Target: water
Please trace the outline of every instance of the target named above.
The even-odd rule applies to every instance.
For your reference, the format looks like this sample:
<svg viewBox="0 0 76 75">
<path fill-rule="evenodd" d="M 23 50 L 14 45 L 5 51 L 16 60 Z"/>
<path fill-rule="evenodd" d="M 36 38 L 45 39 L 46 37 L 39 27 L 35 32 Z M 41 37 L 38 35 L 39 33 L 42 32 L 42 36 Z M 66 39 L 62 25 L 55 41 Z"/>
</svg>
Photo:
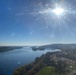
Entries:
<svg viewBox="0 0 76 75">
<path fill-rule="evenodd" d="M 42 56 L 41 55 L 46 53 L 50 51 L 51 51 L 51 52 L 55 50 L 50 50 L 38 51 L 34 51 L 30 48 L 25 47 L 21 49 L 17 49 L 10 51 L 0 53 L 0 75 L 11 75 L 12 72 L 19 67 L 34 61 L 36 57 Z"/>
</svg>

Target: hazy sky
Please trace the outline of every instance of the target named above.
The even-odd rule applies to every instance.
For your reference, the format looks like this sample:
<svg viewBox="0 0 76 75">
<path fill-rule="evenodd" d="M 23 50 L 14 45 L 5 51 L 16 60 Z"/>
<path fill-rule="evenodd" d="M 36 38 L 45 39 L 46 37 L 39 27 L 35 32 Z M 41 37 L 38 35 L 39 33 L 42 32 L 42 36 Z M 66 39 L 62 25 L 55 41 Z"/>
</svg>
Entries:
<svg viewBox="0 0 76 75">
<path fill-rule="evenodd" d="M 76 0 L 0 0 L 0 45 L 39 45 L 55 43 L 76 43 Z M 64 10 L 64 12 L 62 14 L 58 15 L 54 14 L 56 13 L 51 12 L 51 11 L 56 8 L 55 7 L 56 4 L 63 8 Z"/>
</svg>

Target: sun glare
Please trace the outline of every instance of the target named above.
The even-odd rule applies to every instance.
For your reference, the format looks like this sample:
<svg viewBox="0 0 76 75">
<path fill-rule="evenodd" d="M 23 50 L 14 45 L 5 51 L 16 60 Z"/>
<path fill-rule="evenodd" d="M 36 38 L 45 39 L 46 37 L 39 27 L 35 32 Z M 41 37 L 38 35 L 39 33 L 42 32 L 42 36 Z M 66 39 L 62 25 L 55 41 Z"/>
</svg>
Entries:
<svg viewBox="0 0 76 75">
<path fill-rule="evenodd" d="M 54 12 L 57 16 L 58 14 L 58 16 L 63 14 L 64 13 L 64 9 L 62 8 L 56 8 L 51 11 Z"/>
</svg>

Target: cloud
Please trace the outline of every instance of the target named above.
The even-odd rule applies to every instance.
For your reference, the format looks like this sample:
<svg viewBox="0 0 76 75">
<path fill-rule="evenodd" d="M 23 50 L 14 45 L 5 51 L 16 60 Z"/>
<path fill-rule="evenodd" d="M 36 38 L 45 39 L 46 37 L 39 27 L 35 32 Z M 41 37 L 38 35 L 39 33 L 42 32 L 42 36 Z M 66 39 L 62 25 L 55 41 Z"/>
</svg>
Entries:
<svg viewBox="0 0 76 75">
<path fill-rule="evenodd" d="M 51 36 L 48 32 L 46 35 L 50 38 L 53 38 L 51 39 L 55 38 L 55 34 L 51 34 Z"/>
<path fill-rule="evenodd" d="M 55 36 L 56 35 L 52 34 L 51 33 L 50 38 L 55 38 Z"/>
<path fill-rule="evenodd" d="M 14 31 L 11 35 L 12 38 L 15 34 L 15 33 Z"/>
<path fill-rule="evenodd" d="M 31 35 L 35 32 L 33 31 L 31 31 L 30 34 Z"/>
<path fill-rule="evenodd" d="M 24 15 L 24 13 L 17 13 L 16 16 L 20 16 Z"/>
<path fill-rule="evenodd" d="M 10 7 L 6 9 L 10 10 L 13 8 Z"/>
</svg>

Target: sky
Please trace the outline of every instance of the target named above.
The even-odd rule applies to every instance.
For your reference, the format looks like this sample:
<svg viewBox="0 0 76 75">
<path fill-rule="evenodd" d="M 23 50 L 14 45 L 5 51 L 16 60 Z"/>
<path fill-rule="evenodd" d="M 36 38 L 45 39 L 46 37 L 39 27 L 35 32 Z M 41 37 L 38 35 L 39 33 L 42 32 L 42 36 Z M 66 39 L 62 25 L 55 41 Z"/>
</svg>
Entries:
<svg viewBox="0 0 76 75">
<path fill-rule="evenodd" d="M 76 43 L 76 0 L 0 0 L 0 46 L 13 46 L 17 45 L 21 46 L 34 45 L 43 45 L 47 44 L 62 43 Z M 63 9 L 63 11 L 59 10 L 59 11 L 57 10 L 56 12 L 56 8 Z"/>
</svg>

